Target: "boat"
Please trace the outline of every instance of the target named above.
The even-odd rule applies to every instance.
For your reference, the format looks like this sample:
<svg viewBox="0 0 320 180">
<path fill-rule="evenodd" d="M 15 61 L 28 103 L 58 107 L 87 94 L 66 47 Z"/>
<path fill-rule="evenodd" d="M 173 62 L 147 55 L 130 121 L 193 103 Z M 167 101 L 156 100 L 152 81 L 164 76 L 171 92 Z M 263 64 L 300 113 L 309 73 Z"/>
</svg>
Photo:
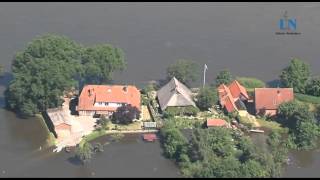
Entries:
<svg viewBox="0 0 320 180">
<path fill-rule="evenodd" d="M 65 148 L 65 152 L 69 153 L 71 150 L 72 149 L 68 146 L 66 147 Z"/>
<path fill-rule="evenodd" d="M 63 149 L 61 148 L 63 147 L 60 146 L 56 147 L 53 151 L 53 152 L 57 152 L 57 153 L 61 151 Z"/>
<path fill-rule="evenodd" d="M 263 133 L 264 133 L 264 130 L 252 129 L 248 131 L 250 131 L 250 132 Z"/>
<path fill-rule="evenodd" d="M 154 142 L 157 138 L 156 134 L 152 133 L 147 133 L 149 134 L 143 134 L 143 140 L 149 142 Z"/>
</svg>

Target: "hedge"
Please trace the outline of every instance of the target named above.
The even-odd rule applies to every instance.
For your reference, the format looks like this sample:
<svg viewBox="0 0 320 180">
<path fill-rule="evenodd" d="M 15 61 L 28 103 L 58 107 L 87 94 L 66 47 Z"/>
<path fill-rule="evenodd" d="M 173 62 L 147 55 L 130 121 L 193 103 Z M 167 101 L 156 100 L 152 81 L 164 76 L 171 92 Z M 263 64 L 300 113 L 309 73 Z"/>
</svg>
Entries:
<svg viewBox="0 0 320 180">
<path fill-rule="evenodd" d="M 320 97 L 313 96 L 304 94 L 296 93 L 295 94 L 295 98 L 300 101 L 314 104 L 320 104 Z"/>
<path fill-rule="evenodd" d="M 177 116 L 196 116 L 199 111 L 200 110 L 196 107 L 192 106 L 188 106 L 184 107 L 167 107 L 165 111 L 164 112 L 164 116 L 167 118 Z"/>
</svg>

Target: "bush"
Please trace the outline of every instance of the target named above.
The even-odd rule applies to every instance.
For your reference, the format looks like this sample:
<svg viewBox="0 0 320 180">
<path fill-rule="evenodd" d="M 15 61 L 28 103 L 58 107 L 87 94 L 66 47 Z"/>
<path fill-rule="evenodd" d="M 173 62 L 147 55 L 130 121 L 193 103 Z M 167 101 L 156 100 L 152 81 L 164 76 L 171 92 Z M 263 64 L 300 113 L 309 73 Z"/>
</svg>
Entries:
<svg viewBox="0 0 320 180">
<path fill-rule="evenodd" d="M 146 95 L 147 94 L 151 91 L 154 91 L 155 89 L 155 88 L 154 84 L 149 83 L 149 84 L 146 85 L 141 91 L 141 93 Z"/>
<path fill-rule="evenodd" d="M 113 113 L 112 117 L 112 121 L 117 124 L 127 124 L 125 125 L 132 123 L 134 119 L 139 119 L 140 117 L 140 111 L 137 107 L 129 105 L 125 105 L 117 108 L 116 112 Z"/>
<path fill-rule="evenodd" d="M 141 95 L 142 105 L 148 105 L 149 101 L 149 100 L 145 95 Z"/>
<path fill-rule="evenodd" d="M 201 111 L 196 107 L 192 106 L 189 106 L 185 107 L 167 107 L 163 114 L 164 116 L 164 118 L 171 118 L 175 116 L 196 116 L 199 111 Z"/>
<path fill-rule="evenodd" d="M 199 93 L 197 94 L 196 99 L 196 103 L 198 107 L 202 110 L 208 110 L 208 109 L 213 107 L 213 105 L 217 104 L 218 100 L 218 96 L 217 91 L 215 88 L 210 88 L 204 87 L 206 88 L 201 88 Z"/>
<path fill-rule="evenodd" d="M 188 116 L 196 116 L 197 114 L 200 110 L 196 107 L 192 106 L 187 106 L 189 107 L 185 107 L 184 110 L 184 114 Z"/>
<path fill-rule="evenodd" d="M 306 87 L 306 90 L 307 94 L 320 97 L 320 76 L 316 77 L 311 78 L 311 79 Z"/>
<path fill-rule="evenodd" d="M 265 87 L 265 83 L 262 81 L 258 79 L 250 77 L 238 77 L 236 78 L 238 82 L 246 88 L 250 89 L 255 88 L 261 88 Z"/>
</svg>

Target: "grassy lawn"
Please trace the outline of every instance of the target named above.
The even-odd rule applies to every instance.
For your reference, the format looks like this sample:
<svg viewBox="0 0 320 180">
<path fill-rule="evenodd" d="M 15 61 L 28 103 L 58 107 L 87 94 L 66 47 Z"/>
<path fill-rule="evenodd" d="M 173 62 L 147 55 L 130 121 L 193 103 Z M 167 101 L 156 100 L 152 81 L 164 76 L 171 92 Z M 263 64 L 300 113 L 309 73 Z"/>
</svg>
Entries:
<svg viewBox="0 0 320 180">
<path fill-rule="evenodd" d="M 283 133 L 287 132 L 288 129 L 280 126 L 282 125 L 274 121 L 267 121 L 262 119 L 258 119 L 258 118 L 256 119 L 261 126 L 262 127 L 269 129 L 271 129 L 273 131 L 277 131 L 281 133 Z"/>
<path fill-rule="evenodd" d="M 309 110 L 312 112 L 314 112 L 315 111 L 317 106 L 320 106 L 320 104 L 316 104 L 304 101 L 303 101 L 296 99 L 296 101 L 302 104 L 309 106 Z"/>
<path fill-rule="evenodd" d="M 294 95 L 297 100 L 303 102 L 311 104 L 320 104 L 320 97 L 313 96 L 304 94 L 296 93 Z"/>
<path fill-rule="evenodd" d="M 142 126 L 141 122 L 133 122 L 133 123 L 126 125 L 117 124 L 109 123 L 108 126 L 110 130 L 116 127 L 117 125 L 117 130 L 141 130 L 141 124 Z"/>
<path fill-rule="evenodd" d="M 91 141 L 106 134 L 106 131 L 98 131 L 96 130 L 94 131 L 88 135 L 86 136 L 86 140 L 89 141 Z"/>
<path fill-rule="evenodd" d="M 175 126 L 179 128 L 184 129 L 193 128 L 197 122 L 202 123 L 204 123 L 205 120 L 196 118 L 192 118 L 192 119 L 180 117 L 177 117 L 172 120 L 175 122 Z"/>
</svg>

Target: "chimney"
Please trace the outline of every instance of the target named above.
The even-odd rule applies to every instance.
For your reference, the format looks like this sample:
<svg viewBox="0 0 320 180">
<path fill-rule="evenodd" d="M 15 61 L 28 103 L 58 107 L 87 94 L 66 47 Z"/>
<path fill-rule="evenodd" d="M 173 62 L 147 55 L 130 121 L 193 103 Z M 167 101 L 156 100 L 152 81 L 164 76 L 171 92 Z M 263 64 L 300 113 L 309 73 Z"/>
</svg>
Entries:
<svg viewBox="0 0 320 180">
<path fill-rule="evenodd" d="M 126 94 L 128 92 L 128 88 L 129 87 L 125 86 L 124 85 L 123 90 Z"/>
<path fill-rule="evenodd" d="M 91 89 L 88 90 L 89 96 L 93 95 L 92 94 L 92 93 Z"/>
</svg>

